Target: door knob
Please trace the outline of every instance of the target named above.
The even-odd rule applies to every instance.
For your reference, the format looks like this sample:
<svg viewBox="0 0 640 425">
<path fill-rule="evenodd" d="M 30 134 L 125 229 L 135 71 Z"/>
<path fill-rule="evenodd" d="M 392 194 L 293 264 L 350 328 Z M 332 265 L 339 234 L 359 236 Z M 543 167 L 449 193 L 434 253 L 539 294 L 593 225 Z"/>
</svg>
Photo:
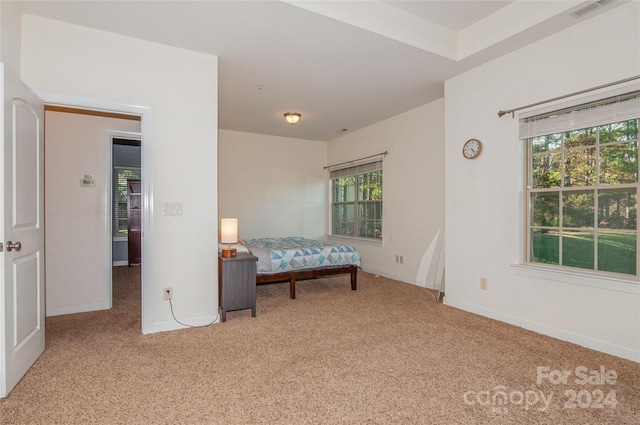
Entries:
<svg viewBox="0 0 640 425">
<path fill-rule="evenodd" d="M 12 241 L 7 241 L 6 246 L 7 253 L 13 251 L 11 250 L 20 251 L 21 247 L 21 242 L 17 241 L 19 242 L 12 243 Z"/>
</svg>

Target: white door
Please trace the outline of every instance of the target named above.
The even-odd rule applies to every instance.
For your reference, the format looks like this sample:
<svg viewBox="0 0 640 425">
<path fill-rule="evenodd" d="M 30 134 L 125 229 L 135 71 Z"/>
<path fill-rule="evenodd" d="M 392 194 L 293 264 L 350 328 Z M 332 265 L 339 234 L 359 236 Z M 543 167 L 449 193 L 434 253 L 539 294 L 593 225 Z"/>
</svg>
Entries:
<svg viewBox="0 0 640 425">
<path fill-rule="evenodd" d="M 45 347 L 44 240 L 44 172 L 43 156 L 44 114 L 42 101 L 23 83 L 0 64 L 0 96 L 3 100 L 0 124 L 3 148 L 0 152 L 0 237 L 3 248 L 0 254 L 0 397 L 6 397 L 43 352 Z"/>
</svg>

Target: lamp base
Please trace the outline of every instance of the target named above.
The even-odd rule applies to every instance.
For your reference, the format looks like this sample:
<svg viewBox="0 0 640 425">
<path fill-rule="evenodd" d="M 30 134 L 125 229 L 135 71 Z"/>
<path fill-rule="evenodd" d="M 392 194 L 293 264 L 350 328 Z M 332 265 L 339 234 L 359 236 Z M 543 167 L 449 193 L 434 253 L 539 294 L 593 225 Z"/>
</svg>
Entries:
<svg viewBox="0 0 640 425">
<path fill-rule="evenodd" d="M 223 248 L 222 251 L 222 257 L 225 258 L 233 258 L 237 257 L 237 250 L 234 248 Z"/>
</svg>

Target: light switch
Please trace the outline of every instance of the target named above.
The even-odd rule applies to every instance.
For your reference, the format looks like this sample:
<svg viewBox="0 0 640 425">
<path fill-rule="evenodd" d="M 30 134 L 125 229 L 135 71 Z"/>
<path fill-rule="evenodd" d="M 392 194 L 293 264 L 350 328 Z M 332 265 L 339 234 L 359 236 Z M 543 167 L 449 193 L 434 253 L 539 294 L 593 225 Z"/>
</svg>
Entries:
<svg viewBox="0 0 640 425">
<path fill-rule="evenodd" d="M 180 202 L 164 202 L 163 205 L 162 210 L 162 214 L 165 216 L 181 216 L 182 214 L 182 203 Z"/>
</svg>

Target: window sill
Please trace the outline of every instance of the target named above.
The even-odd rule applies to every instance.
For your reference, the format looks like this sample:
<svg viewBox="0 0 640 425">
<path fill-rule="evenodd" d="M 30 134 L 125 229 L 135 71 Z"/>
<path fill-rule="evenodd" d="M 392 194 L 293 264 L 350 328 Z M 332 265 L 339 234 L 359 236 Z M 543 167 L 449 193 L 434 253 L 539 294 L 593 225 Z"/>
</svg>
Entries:
<svg viewBox="0 0 640 425">
<path fill-rule="evenodd" d="M 514 264 L 512 265 L 517 275 L 532 277 L 586 286 L 640 295 L 640 281 L 636 278 L 631 277 L 627 278 L 605 275 L 598 275 L 591 273 L 553 268 L 535 264 Z"/>
<path fill-rule="evenodd" d="M 348 243 L 352 243 L 365 244 L 373 246 L 382 246 L 382 240 L 378 239 L 374 239 L 360 238 L 344 236 L 331 235 L 327 235 L 326 238 L 329 241 L 339 241 Z"/>
</svg>

